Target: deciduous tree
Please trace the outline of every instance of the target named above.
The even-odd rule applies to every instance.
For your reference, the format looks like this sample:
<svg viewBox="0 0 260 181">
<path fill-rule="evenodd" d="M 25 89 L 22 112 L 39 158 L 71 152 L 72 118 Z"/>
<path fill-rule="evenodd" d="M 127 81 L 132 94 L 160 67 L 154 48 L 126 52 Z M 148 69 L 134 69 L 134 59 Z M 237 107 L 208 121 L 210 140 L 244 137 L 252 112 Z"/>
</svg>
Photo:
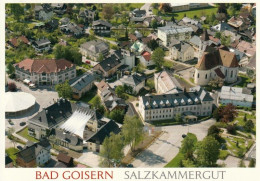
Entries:
<svg viewBox="0 0 260 181">
<path fill-rule="evenodd" d="M 185 155 L 185 159 L 188 159 L 193 160 L 194 157 L 193 154 L 195 150 L 195 146 L 197 142 L 197 138 L 196 135 L 192 134 L 193 133 L 188 133 L 186 137 L 182 140 L 182 143 L 180 151 Z"/>
<path fill-rule="evenodd" d="M 68 98 L 68 99 L 72 97 L 72 89 L 69 84 L 68 80 L 67 79 L 64 83 L 58 84 L 55 86 L 55 89 L 58 93 L 59 97 Z"/>
<path fill-rule="evenodd" d="M 155 64 L 158 68 L 161 68 L 162 64 L 163 65 L 165 53 L 162 48 L 156 48 L 153 53 L 151 57 Z"/>
</svg>

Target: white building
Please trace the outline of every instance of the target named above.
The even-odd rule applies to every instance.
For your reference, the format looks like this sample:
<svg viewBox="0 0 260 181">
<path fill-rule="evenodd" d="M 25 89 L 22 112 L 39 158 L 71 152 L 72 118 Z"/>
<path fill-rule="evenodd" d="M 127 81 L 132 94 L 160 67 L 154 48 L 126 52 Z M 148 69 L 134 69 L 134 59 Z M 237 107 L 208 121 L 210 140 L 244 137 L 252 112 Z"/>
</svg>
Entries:
<svg viewBox="0 0 260 181">
<path fill-rule="evenodd" d="M 155 64 L 153 60 L 152 62 L 151 55 L 152 54 L 146 51 L 144 51 L 141 55 L 139 61 L 140 59 L 140 63 L 141 63 L 147 67 L 148 66 L 154 65 Z"/>
<path fill-rule="evenodd" d="M 141 117 L 144 121 L 152 121 L 169 120 L 174 119 L 177 114 L 188 114 L 196 116 L 207 116 L 211 115 L 212 111 L 213 99 L 206 91 L 199 86 L 190 89 L 190 92 L 185 92 L 173 94 L 156 95 L 139 97 L 139 110 Z"/>
<path fill-rule="evenodd" d="M 33 83 L 39 85 L 53 85 L 57 84 L 62 83 L 66 80 L 69 80 L 76 77 L 76 66 L 69 61 L 64 59 L 57 60 L 55 59 L 26 59 L 14 65 L 15 67 L 15 72 L 16 78 L 20 79 L 21 80 L 27 79 L 31 81 Z"/>
<path fill-rule="evenodd" d="M 155 73 L 154 76 L 154 81 L 156 92 L 159 94 L 171 94 L 178 93 L 183 91 L 181 86 L 177 80 L 167 72 L 165 71 L 161 71 L 163 72 Z"/>
<path fill-rule="evenodd" d="M 182 61 L 182 62 L 194 59 L 194 48 L 192 46 L 185 42 L 181 42 L 177 44 L 176 44 L 169 48 L 170 49 L 169 54 L 172 59 Z"/>
<path fill-rule="evenodd" d="M 184 40 L 189 41 L 191 37 L 193 30 L 191 27 L 185 26 L 172 25 L 170 26 L 158 27 L 158 38 L 162 40 L 164 46 L 168 46 L 172 39 L 176 39 L 182 41 Z"/>
<path fill-rule="evenodd" d="M 219 95 L 219 103 L 225 105 L 230 104 L 230 103 L 236 106 L 247 107 L 252 107 L 253 101 L 253 95 L 251 95 L 251 91 L 245 88 L 234 87 L 224 86 L 223 86 Z"/>
<path fill-rule="evenodd" d="M 223 80 L 228 83 L 233 83 L 237 81 L 238 69 L 239 66 L 238 63 L 235 53 L 229 52 L 228 48 L 224 47 L 216 48 L 217 49 L 207 46 L 204 53 L 203 52 L 202 56 L 195 67 L 195 71 L 194 76 L 193 74 L 195 84 L 200 85 L 207 85 L 209 81 L 218 78 L 224 79 Z"/>
</svg>

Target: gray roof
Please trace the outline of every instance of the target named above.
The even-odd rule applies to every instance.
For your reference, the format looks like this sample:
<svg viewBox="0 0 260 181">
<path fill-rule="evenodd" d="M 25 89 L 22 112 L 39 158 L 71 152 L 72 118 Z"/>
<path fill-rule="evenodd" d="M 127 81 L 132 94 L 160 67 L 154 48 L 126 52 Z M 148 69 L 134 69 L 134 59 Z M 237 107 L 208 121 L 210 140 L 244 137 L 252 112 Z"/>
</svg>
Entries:
<svg viewBox="0 0 260 181">
<path fill-rule="evenodd" d="M 83 144 L 82 139 L 78 136 L 74 134 L 68 133 L 70 132 L 66 132 L 62 129 L 59 128 L 55 129 L 55 133 L 56 137 L 57 138 L 61 140 L 63 140 L 67 142 L 71 145 L 75 146 L 77 145 L 81 145 Z"/>
<path fill-rule="evenodd" d="M 190 43 L 195 44 L 193 45 L 199 46 L 201 41 L 200 37 L 199 37 L 195 35 L 196 36 L 194 36 L 190 39 Z"/>
<path fill-rule="evenodd" d="M 190 92 L 183 92 L 172 94 L 157 95 L 147 96 L 142 96 L 143 103 L 145 107 L 145 109 L 155 109 L 162 108 L 183 106 L 188 105 L 192 105 L 201 104 L 201 101 L 213 101 L 213 99 L 209 94 L 208 92 L 207 92 L 199 86 L 192 88 L 191 90 L 190 88 Z"/>
<path fill-rule="evenodd" d="M 212 26 L 211 29 L 215 31 L 224 31 L 225 30 L 234 31 L 234 28 L 233 28 L 225 22 L 221 22 L 221 23 L 215 26 Z"/>
<path fill-rule="evenodd" d="M 94 40 L 87 42 L 81 45 L 81 49 L 82 48 L 86 50 L 90 51 L 97 54 L 102 52 L 104 51 L 108 51 L 109 49 L 109 48 L 108 44 L 107 44 L 101 40 Z"/>
<path fill-rule="evenodd" d="M 124 77 L 121 79 L 121 82 L 132 85 L 136 86 L 145 81 L 146 77 L 141 75 L 136 74 L 132 74 L 132 75 Z"/>
<path fill-rule="evenodd" d="M 76 104 L 70 103 L 68 100 L 64 99 L 59 99 L 57 102 L 48 107 L 44 109 L 35 116 L 29 120 L 29 122 L 46 127 L 51 128 L 55 126 L 61 122 L 64 121 L 70 117 L 75 109 L 77 108 Z"/>
<path fill-rule="evenodd" d="M 51 43 L 47 38 L 43 38 L 43 39 L 38 40 L 33 43 L 38 44 L 36 45 L 40 46 L 48 44 L 52 44 Z"/>
<path fill-rule="evenodd" d="M 180 33 L 193 32 L 193 29 L 191 27 L 185 26 L 171 25 L 173 26 L 170 26 L 158 27 L 158 30 L 162 30 L 161 31 L 166 33 L 167 34 L 176 34 Z"/>
<path fill-rule="evenodd" d="M 79 91 L 80 91 L 93 82 L 94 82 L 95 79 L 93 75 L 89 73 L 86 73 L 69 81 L 70 86 L 74 88 Z"/>
<path fill-rule="evenodd" d="M 101 25 L 103 25 L 111 28 L 112 27 L 112 23 L 111 25 L 110 23 L 103 20 L 95 20 L 97 21 L 93 21 L 92 26 Z"/>
<path fill-rule="evenodd" d="M 254 54 L 250 59 L 248 64 L 247 67 L 251 68 L 256 69 L 256 53 L 254 53 Z"/>
<path fill-rule="evenodd" d="M 234 87 L 224 86 L 221 89 L 221 91 L 219 97 L 221 99 L 231 100 L 240 101 L 253 102 L 253 95 L 251 95 L 251 91 L 245 88 Z"/>
<path fill-rule="evenodd" d="M 191 47 L 189 44 L 182 41 L 183 42 L 181 42 L 178 44 L 173 45 L 173 47 L 174 47 L 180 52 L 184 52 L 189 48 Z"/>
<path fill-rule="evenodd" d="M 110 70 L 121 63 L 120 59 L 115 55 L 113 53 L 112 55 L 108 57 L 98 64 L 106 71 L 109 71 Z M 98 65 L 97 63 L 96 67 Z"/>
</svg>

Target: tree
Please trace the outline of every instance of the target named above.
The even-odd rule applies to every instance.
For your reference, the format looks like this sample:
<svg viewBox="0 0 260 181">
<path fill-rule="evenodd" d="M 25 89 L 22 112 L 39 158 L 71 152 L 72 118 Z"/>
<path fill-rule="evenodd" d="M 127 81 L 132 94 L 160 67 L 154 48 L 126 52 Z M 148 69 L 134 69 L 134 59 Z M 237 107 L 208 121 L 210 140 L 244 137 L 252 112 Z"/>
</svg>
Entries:
<svg viewBox="0 0 260 181">
<path fill-rule="evenodd" d="M 213 112 L 212 116 L 214 116 L 212 117 L 216 119 L 216 121 L 219 121 L 221 117 L 221 115 L 219 115 L 219 108 L 216 108 Z"/>
<path fill-rule="evenodd" d="M 92 107 L 96 109 L 98 109 L 101 105 L 101 100 L 99 96 L 95 96 L 92 101 Z"/>
<path fill-rule="evenodd" d="M 8 75 L 11 75 L 15 73 L 15 69 L 13 65 L 14 64 L 8 63 L 6 69 L 7 67 L 7 71 Z"/>
<path fill-rule="evenodd" d="M 182 140 L 182 144 L 180 150 L 180 152 L 184 154 L 185 155 L 185 159 L 188 159 L 193 160 L 194 158 L 193 154 L 195 150 L 195 146 L 197 142 L 197 138 L 196 135 L 192 134 L 193 133 L 188 133 L 186 137 Z"/>
<path fill-rule="evenodd" d="M 10 82 L 9 84 L 8 82 L 8 91 L 13 92 L 17 91 L 17 87 L 15 83 L 14 82 Z"/>
<path fill-rule="evenodd" d="M 219 137 L 220 130 L 216 125 L 212 125 L 208 130 L 208 132 L 207 136 L 212 136 L 217 140 L 219 141 L 220 139 L 220 135 Z"/>
<path fill-rule="evenodd" d="M 59 97 L 68 98 L 68 99 L 72 97 L 72 89 L 69 84 L 68 80 L 67 79 L 64 83 L 58 84 L 55 86 L 55 89 L 58 93 Z"/>
<path fill-rule="evenodd" d="M 252 120 L 248 120 L 248 122 L 247 120 L 244 126 L 244 128 L 247 132 L 251 132 L 254 127 L 254 124 Z"/>
<path fill-rule="evenodd" d="M 115 165 L 112 165 L 116 162 L 120 163 L 120 161 L 124 156 L 123 148 L 124 146 L 122 136 L 119 134 L 117 134 L 111 133 L 110 136 L 105 138 L 102 145 L 102 149 L 100 151 L 101 158 L 100 159 L 100 165 L 104 167 L 110 167 Z"/>
<path fill-rule="evenodd" d="M 218 159 L 220 151 L 219 152 L 220 145 L 218 141 L 213 137 L 211 136 L 206 136 L 202 141 L 198 143 L 198 147 L 196 151 L 197 156 L 197 160 L 200 165 L 200 166 L 205 167 L 210 167 L 215 166 L 216 162 Z"/>
<path fill-rule="evenodd" d="M 146 86 L 148 86 L 150 90 L 156 89 L 155 88 L 154 80 L 152 79 L 148 79 L 146 83 Z"/>
<path fill-rule="evenodd" d="M 109 20 L 111 20 L 114 14 L 114 10 L 112 5 L 111 7 L 111 4 L 105 4 L 103 7 L 102 14 L 104 19 Z"/>
<path fill-rule="evenodd" d="M 218 9 L 217 13 L 222 13 L 227 14 L 226 4 L 224 3 L 220 3 L 218 7 Z"/>
<path fill-rule="evenodd" d="M 192 168 L 196 167 L 196 166 L 193 160 L 187 159 L 188 160 L 183 160 L 181 161 L 183 166 L 184 167 L 188 168 Z"/>
<path fill-rule="evenodd" d="M 120 85 L 116 87 L 115 91 L 117 96 L 121 98 L 122 98 L 125 91 L 124 92 L 124 87 Z"/>
<path fill-rule="evenodd" d="M 143 125 L 140 119 L 136 116 L 130 116 L 126 115 L 125 118 L 124 123 L 122 127 L 122 132 L 124 139 L 125 143 L 130 145 L 131 150 L 133 151 L 135 147 L 143 138 Z"/>
<path fill-rule="evenodd" d="M 156 18 L 155 20 L 154 18 L 151 22 L 151 27 L 154 29 L 156 29 L 158 26 Z"/>
<path fill-rule="evenodd" d="M 236 108 L 233 104 L 227 104 L 227 105 L 223 107 L 220 110 L 219 108 L 219 113 L 221 116 L 221 121 L 224 122 L 229 123 L 227 122 L 232 122 L 234 119 L 238 114 Z"/>
<path fill-rule="evenodd" d="M 82 56 L 77 47 L 71 47 L 59 45 L 56 45 L 54 49 L 54 55 L 56 59 L 60 59 L 63 58 L 73 62 L 73 63 L 78 64 L 78 65 L 82 63 Z"/>
<path fill-rule="evenodd" d="M 159 47 L 159 45 L 156 40 L 152 39 L 154 40 L 149 41 L 147 44 L 147 45 L 152 51 Z"/>
<path fill-rule="evenodd" d="M 20 5 L 22 4 L 16 3 L 14 4 L 10 4 L 11 15 L 12 14 L 13 14 L 15 19 L 18 21 L 23 14 L 24 16 L 24 8 Z"/>
<path fill-rule="evenodd" d="M 109 115 L 109 118 L 117 122 L 118 123 L 122 124 L 123 122 L 125 113 L 124 110 L 116 109 L 112 111 L 111 111 Z"/>
<path fill-rule="evenodd" d="M 138 63 L 136 67 L 133 68 L 134 73 L 135 72 L 142 73 L 144 72 L 146 67 L 145 66 L 143 63 Z"/>
<path fill-rule="evenodd" d="M 255 159 L 251 158 L 249 163 L 248 167 L 255 167 Z"/>
<path fill-rule="evenodd" d="M 162 48 L 156 48 L 153 53 L 151 57 L 155 64 L 158 68 L 161 68 L 162 64 L 163 65 L 165 53 Z"/>
<path fill-rule="evenodd" d="M 176 122 L 182 122 L 182 118 L 180 113 L 176 114 L 176 116 L 174 118 Z"/>
<path fill-rule="evenodd" d="M 231 16 L 231 17 L 236 15 L 236 10 L 233 6 L 229 6 L 229 8 L 227 10 L 228 15 Z"/>
<path fill-rule="evenodd" d="M 104 57 L 102 53 L 99 53 L 99 55 L 97 59 L 98 63 L 99 62 L 103 61 Z"/>
<path fill-rule="evenodd" d="M 241 159 L 238 165 L 238 167 L 246 167 L 244 161 Z"/>
<path fill-rule="evenodd" d="M 245 122 L 247 122 L 247 114 L 245 112 L 243 120 Z"/>
<path fill-rule="evenodd" d="M 165 12 L 163 13 L 172 12 L 172 9 L 170 3 L 161 3 L 159 9 L 159 10 Z"/>
<path fill-rule="evenodd" d="M 228 125 L 227 128 L 228 133 L 232 134 L 236 134 L 236 126 L 234 125 Z"/>
<path fill-rule="evenodd" d="M 222 35 L 220 39 L 221 40 L 221 44 L 225 46 L 230 46 L 231 40 L 231 36 L 226 36 Z"/>
<path fill-rule="evenodd" d="M 221 33 L 220 32 L 216 32 L 215 35 L 216 38 L 220 39 L 221 37 Z"/>
<path fill-rule="evenodd" d="M 8 128 L 7 135 L 7 136 L 11 141 L 13 144 L 14 149 L 15 147 L 16 141 L 12 138 L 14 138 L 13 134 L 15 131 L 16 130 L 12 127 L 13 128 Z"/>
</svg>

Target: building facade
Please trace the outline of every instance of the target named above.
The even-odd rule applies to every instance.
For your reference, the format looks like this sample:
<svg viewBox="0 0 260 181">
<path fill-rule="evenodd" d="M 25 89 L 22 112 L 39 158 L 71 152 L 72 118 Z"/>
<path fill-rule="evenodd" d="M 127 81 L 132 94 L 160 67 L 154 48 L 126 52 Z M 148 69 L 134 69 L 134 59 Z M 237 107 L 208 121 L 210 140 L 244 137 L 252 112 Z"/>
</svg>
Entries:
<svg viewBox="0 0 260 181">
<path fill-rule="evenodd" d="M 109 51 L 109 45 L 104 42 L 100 40 L 94 40 L 85 43 L 80 46 L 80 53 L 85 57 L 90 57 L 88 58 L 95 60 L 93 61 L 97 61 L 101 53 L 104 57 L 108 55 Z"/>
<path fill-rule="evenodd" d="M 189 41 L 191 37 L 193 30 L 191 27 L 185 26 L 172 25 L 170 26 L 158 27 L 158 38 L 162 40 L 163 44 L 163 45 L 167 47 L 170 43 L 172 39 L 176 39 L 180 41 Z"/>
<path fill-rule="evenodd" d="M 15 72 L 16 78 L 20 79 L 21 80 L 27 79 L 31 81 L 33 83 L 39 85 L 53 85 L 57 84 L 62 83 L 66 80 L 69 80 L 76 77 L 76 66 L 69 61 L 64 59 L 57 60 L 55 59 L 26 59 L 16 64 L 15 65 Z"/>
<path fill-rule="evenodd" d="M 190 92 L 186 92 L 171 94 L 156 95 L 139 97 L 139 110 L 141 117 L 143 121 L 152 121 L 169 120 L 174 119 L 177 114 L 181 114 L 182 115 L 187 113 L 196 116 L 208 116 L 212 114 L 213 98 L 203 89 L 199 86 L 198 86 L 191 89 Z"/>
<path fill-rule="evenodd" d="M 171 47 L 169 52 L 172 59 L 182 61 L 182 62 L 194 59 L 194 50 L 192 46 L 187 43 L 183 42 L 178 43 L 180 44 L 175 44 L 175 45 Z"/>
</svg>

